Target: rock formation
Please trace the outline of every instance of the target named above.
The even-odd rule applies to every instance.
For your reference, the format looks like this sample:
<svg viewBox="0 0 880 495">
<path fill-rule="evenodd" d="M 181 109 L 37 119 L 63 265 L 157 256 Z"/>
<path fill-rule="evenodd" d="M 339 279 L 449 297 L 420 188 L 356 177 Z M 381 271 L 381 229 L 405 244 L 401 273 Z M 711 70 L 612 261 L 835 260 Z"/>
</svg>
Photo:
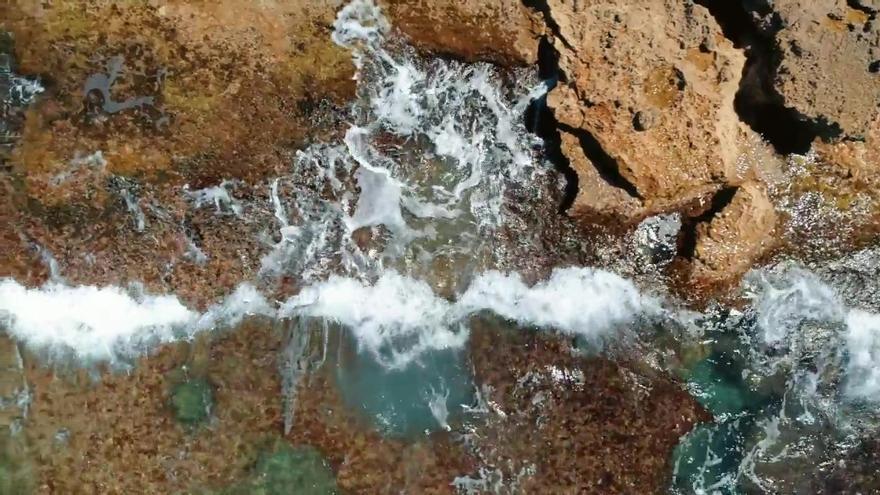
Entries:
<svg viewBox="0 0 880 495">
<path fill-rule="evenodd" d="M 55 4 L 5 3 L 0 27 L 12 33 L 20 73 L 51 76 L 44 95 L 25 118 L 7 116 L 20 145 L 4 153 L 12 174 L 4 177 L 5 200 L 16 218 L 0 231 L 16 253 L 8 271 L 36 282 L 44 276 L 34 257 L 33 245 L 64 253 L 64 262 L 75 275 L 86 252 L 105 253 L 105 260 L 155 289 L 183 292 L 198 282 L 229 284 L 255 269 L 260 253 L 235 243 L 254 234 L 211 227 L 209 220 L 173 214 L 171 223 L 148 217 L 166 254 L 158 257 L 141 232 L 97 230 L 103 214 L 129 224 L 132 205 L 145 209 L 156 200 L 180 211 L 179 187 L 215 187 L 228 180 L 232 196 L 260 196 L 246 185 L 282 170 L 293 149 L 320 133 L 334 131 L 333 107 L 353 95 L 349 54 L 333 45 L 328 36 L 338 1 L 246 5 L 228 1 L 200 6 L 174 1 L 124 5 L 109 1 Z M 764 133 L 777 150 L 786 148 L 774 138 L 774 127 L 809 144 L 815 136 L 823 157 L 835 146 L 871 154 L 870 125 L 876 119 L 880 92 L 877 10 L 874 2 L 834 0 L 724 3 L 719 0 L 624 2 L 589 0 L 423 2 L 388 0 L 382 3 L 393 26 L 416 47 L 435 54 L 504 65 L 540 65 L 560 78 L 548 98 L 562 159 L 578 179 L 569 214 L 585 223 L 600 221 L 631 226 L 649 215 L 678 211 L 705 222 L 721 211 L 707 211 L 722 191 L 750 184 L 748 191 L 766 190 L 762 184 L 777 164 L 754 130 Z M 746 222 L 736 229 L 696 227 L 695 236 L 728 235 L 696 243 L 759 244 L 738 250 L 746 259 L 734 263 L 706 258 L 714 249 L 696 249 L 695 272 L 708 279 L 733 279 L 773 243 L 762 237 L 775 229 Z M 170 275 L 145 269 L 184 255 L 188 244 L 197 237 L 197 248 L 218 252 L 204 265 Z M 84 239 L 119 239 L 112 253 Z M 68 216 L 79 220 L 72 232 L 46 228 L 67 223 Z M 95 281 L 119 283 L 118 277 L 108 272 Z M 767 213 L 760 218 L 769 223 L 778 217 Z M 80 166 L 91 158 L 102 166 Z M 760 202 L 761 208 L 774 208 L 774 202 Z M 134 259 L 156 260 L 146 265 Z"/>
<path fill-rule="evenodd" d="M 776 0 L 762 19 L 757 9 L 754 17 L 762 20 L 762 25 L 773 37 L 777 60 L 773 87 L 781 95 L 783 104 L 816 123 L 824 137 L 863 139 L 871 122 L 876 118 L 880 104 L 880 28 L 876 21 L 876 7 L 872 7 L 870 2 L 848 2 L 844 0 Z"/>
<path fill-rule="evenodd" d="M 560 85 L 550 94 L 549 103 L 559 124 L 564 149 L 581 181 L 572 214 L 610 215 L 631 223 L 652 214 L 679 208 L 695 200 L 708 197 L 724 185 L 737 182 L 738 134 L 743 131 L 732 106 L 745 57 L 727 41 L 706 9 L 682 2 L 657 0 L 630 4 L 610 1 L 579 2 L 551 0 L 546 15 L 556 25 L 554 46 L 559 53 Z"/>
<path fill-rule="evenodd" d="M 142 281 L 150 291 L 175 293 L 191 305 L 204 307 L 259 270 L 266 224 L 274 221 L 265 181 L 285 171 L 295 150 L 338 132 L 345 103 L 355 95 L 350 54 L 331 42 L 332 21 L 342 1 L 328 0 L 273 2 L 155 0 L 132 2 L 70 0 L 62 2 L 5 2 L 0 5 L 0 29 L 13 34 L 0 42 L 0 240 L 7 256 L 0 263 L 0 274 L 34 286 L 52 277 L 50 253 L 59 258 L 68 283 L 119 284 Z M 577 177 L 569 215 L 580 225 L 599 221 L 630 227 L 652 214 L 679 212 L 684 219 L 679 246 L 692 281 L 712 283 L 735 279 L 777 244 L 780 230 L 800 228 L 780 206 L 787 194 L 819 193 L 843 212 L 858 204 L 869 221 L 880 219 L 880 32 L 877 0 L 460 0 L 383 0 L 391 24 L 416 47 L 434 55 L 513 66 L 537 65 L 558 79 L 548 98 L 548 144 L 558 144 L 559 162 Z M 22 390 L 21 379 L 35 385 L 27 441 L 42 445 L 69 444 L 72 450 L 51 450 L 36 474 L 49 490 L 76 491 L 83 483 L 94 491 L 187 490 L 190 477 L 208 486 L 226 486 L 240 476 L 258 437 L 276 433 L 282 420 L 279 408 L 265 399 L 279 395 L 274 358 L 280 344 L 268 328 L 244 328 L 212 346 L 217 410 L 193 423 L 216 425 L 219 434 L 192 438 L 171 424 L 165 371 L 187 363 L 167 347 L 128 376 L 114 376 L 85 392 L 31 362 L 0 362 L 8 380 L 0 395 L 6 402 Z M 661 376 L 606 360 L 577 358 L 562 340 L 532 334 L 502 339 L 491 329 L 476 329 L 470 349 L 480 384 L 494 386 L 490 400 L 515 413 L 480 428 L 498 449 L 479 453 L 499 463 L 515 457 L 534 461 L 530 491 L 552 493 L 582 487 L 601 493 L 663 490 L 669 451 L 680 435 L 707 416 L 678 385 Z M 329 407 L 344 410 L 327 377 L 311 382 L 313 400 L 301 402 L 289 441 L 316 445 L 331 460 L 342 489 L 373 494 L 402 486 L 419 493 L 450 492 L 449 478 L 471 471 L 475 461 L 441 435 L 436 447 L 385 440 L 363 431 L 352 416 L 325 414 Z M 42 83 L 43 95 L 29 108 L 8 97 L 12 71 Z M 219 187 L 227 199 L 199 210 L 182 191 Z M 783 153 L 815 151 L 795 180 L 782 172 Z M 234 207 L 239 197 L 261 205 L 240 222 Z M 117 479 L 133 462 L 145 468 L 142 479 Z M 232 466 L 222 455 L 239 448 L 249 451 Z M 8 427 L 24 413 L 17 410 L 1 419 Z M 174 457 L 185 442 L 192 457 Z M 553 402 L 550 408 L 533 407 L 539 399 Z M 0 340 L 5 355 L 19 352 Z M 123 438 L 129 450 L 117 456 Z M 875 462 L 873 446 L 865 463 Z M 61 434 L 72 424 L 79 432 Z"/>
<path fill-rule="evenodd" d="M 454 2 L 439 2 L 431 0 L 384 0 L 384 5 L 392 25 L 407 37 L 418 48 L 441 55 L 450 55 L 468 61 L 488 61 L 505 65 L 531 65 L 537 62 L 538 38 L 543 32 L 543 25 L 536 13 L 532 12 L 519 0 L 495 0 L 491 1 L 465 0 Z"/>
<path fill-rule="evenodd" d="M 752 182 L 736 189 L 729 204 L 710 220 L 697 226 L 693 275 L 697 280 L 715 280 L 719 274 L 743 273 L 750 268 L 754 260 L 758 259 L 774 242 L 773 232 L 776 225 L 777 215 L 767 193 L 760 184 Z"/>
<path fill-rule="evenodd" d="M 222 187 L 231 198 L 269 198 L 261 182 L 286 170 L 296 149 L 338 130 L 340 109 L 354 94 L 353 68 L 349 53 L 332 42 L 330 35 L 339 3 L 327 0 L 276 3 L 206 2 L 101 2 L 4 2 L 0 9 L 0 30 L 11 32 L 17 73 L 42 82 L 46 91 L 30 106 L 0 175 L 0 202 L 7 216 L 0 224 L 0 237 L 11 254 L 0 271 L 33 285 L 48 277 L 38 252 L 54 253 L 70 283 L 123 284 L 139 279 L 152 291 L 176 292 L 191 303 L 204 306 L 258 269 L 263 250 L 253 242 L 261 223 L 234 221 L 235 215 L 191 208 L 182 189 Z M 252 212 L 270 222 L 272 212 Z"/>
<path fill-rule="evenodd" d="M 702 279 L 721 280 L 738 276 L 773 243 L 764 237 L 773 232 L 776 216 L 758 181 L 776 165 L 770 152 L 753 131 L 739 119 L 734 106 L 746 60 L 745 53 L 728 39 L 708 9 L 692 3 L 662 0 L 635 3 L 549 0 L 542 9 L 559 69 L 559 85 L 549 95 L 549 105 L 557 122 L 561 152 L 578 178 L 578 189 L 569 213 L 577 218 L 633 224 L 653 214 L 679 211 L 704 222 L 685 222 L 697 231 L 683 236 L 697 237 L 693 272 Z M 746 184 L 744 192 L 736 194 L 735 212 L 712 211 L 710 205 L 719 203 L 717 196 Z M 735 247 L 736 257 L 707 246 L 718 243 Z M 736 216 L 738 227 L 719 227 Z M 708 224 L 716 213 L 726 217 Z"/>
</svg>

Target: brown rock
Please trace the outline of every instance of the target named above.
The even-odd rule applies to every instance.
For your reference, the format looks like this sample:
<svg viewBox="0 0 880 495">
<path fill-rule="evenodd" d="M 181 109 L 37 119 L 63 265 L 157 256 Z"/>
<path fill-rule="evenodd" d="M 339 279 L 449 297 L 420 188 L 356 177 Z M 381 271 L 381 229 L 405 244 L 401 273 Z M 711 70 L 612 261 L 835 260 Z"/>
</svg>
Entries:
<svg viewBox="0 0 880 495">
<path fill-rule="evenodd" d="M 873 186 L 880 185 L 880 115 L 879 113 L 864 134 L 864 141 L 847 141 L 835 143 L 827 143 L 820 141 L 814 142 L 814 149 L 821 161 L 833 167 L 836 176 L 847 179 L 848 184 L 841 184 L 841 191 L 860 191 L 873 189 Z"/>
<path fill-rule="evenodd" d="M 784 100 L 785 105 L 812 119 L 840 128 L 844 136 L 862 138 L 877 115 L 880 102 L 880 79 L 877 62 L 880 57 L 880 29 L 870 8 L 853 8 L 844 0 L 777 0 L 772 3 L 773 14 L 778 18 L 781 28 L 774 33 L 776 46 L 781 60 L 776 71 L 774 86 Z"/>
<path fill-rule="evenodd" d="M 635 2 L 549 0 L 549 17 L 558 27 L 555 45 L 560 54 L 559 65 L 566 82 L 551 92 L 549 100 L 563 133 L 563 151 L 582 180 L 573 213 L 606 213 L 632 221 L 653 213 L 671 210 L 715 192 L 724 184 L 739 181 L 736 165 L 741 133 L 745 133 L 734 111 L 733 102 L 745 57 L 723 37 L 716 22 L 703 7 L 670 0 Z"/>
<path fill-rule="evenodd" d="M 476 430 L 475 440 L 482 462 L 500 468 L 507 479 L 517 480 L 518 486 L 512 487 L 513 493 L 577 493 L 582 494 L 663 493 L 671 477 L 670 454 L 680 438 L 697 423 L 711 418 L 680 385 L 654 371 L 612 361 L 604 357 L 578 357 L 566 340 L 543 332 L 510 332 L 487 321 L 473 322 L 469 344 L 477 378 L 494 412 L 487 423 Z"/>
<path fill-rule="evenodd" d="M 641 200 L 623 188 L 612 185 L 609 180 L 603 177 L 594 162 L 588 158 L 578 137 L 571 133 L 563 132 L 561 136 L 561 144 L 563 152 L 569 160 L 569 165 L 577 173 L 579 191 L 572 206 L 572 211 L 579 216 L 594 216 L 612 215 L 624 218 L 636 218 L 644 214 L 643 204 Z"/>
<path fill-rule="evenodd" d="M 880 463 L 880 440 L 875 436 L 863 440 L 858 446 L 843 454 L 839 462 L 830 465 L 829 469 L 817 471 L 814 477 L 814 485 L 811 489 L 816 493 L 880 493 L 880 476 L 878 476 L 877 467 Z"/>
<path fill-rule="evenodd" d="M 393 26 L 406 36 L 417 48 L 444 55 L 452 55 L 467 61 L 488 61 L 505 65 L 528 65 L 537 62 L 538 37 L 542 34 L 543 28 L 537 17 L 518 0 L 461 0 L 453 2 L 439 2 L 432 0 L 385 0 L 383 5 Z"/>
<path fill-rule="evenodd" d="M 219 215 L 211 208 L 195 209 L 181 190 L 186 183 L 194 190 L 231 181 L 229 193 L 239 201 L 268 201 L 266 181 L 288 170 L 293 151 L 317 139 L 328 139 L 340 130 L 340 109 L 355 92 L 350 54 L 329 38 L 339 3 L 331 0 L 280 2 L 185 2 L 174 0 L 141 2 L 87 1 L 58 2 L 5 1 L 0 8 L 0 28 L 14 34 L 17 72 L 52 82 L 27 112 L 17 143 L 0 175 L 4 212 L 0 235 L 13 255 L 0 262 L 0 272 L 35 285 L 45 274 L 33 249 L 41 245 L 57 257 L 65 278 L 71 283 L 120 284 L 141 280 L 153 292 L 177 291 L 189 304 L 204 306 L 254 274 L 267 247 L 253 241 L 272 217 L 260 207 L 247 223 L 230 214 Z M 146 219 L 142 229 L 134 222 L 131 211 L 139 208 Z M 194 247 L 204 252 L 203 260 L 195 261 Z M 99 151 L 102 159 L 85 159 Z"/>
<path fill-rule="evenodd" d="M 27 443 L 29 456 L 39 460 L 34 474 L 38 481 L 38 493 L 145 493 L 200 493 L 199 487 L 228 485 L 245 476 L 248 466 L 254 462 L 260 443 L 276 435 L 281 420 L 276 355 L 279 345 L 278 333 L 269 325 L 249 321 L 213 343 L 201 338 L 192 344 L 184 343 L 164 346 L 149 357 L 142 358 L 130 372 L 101 373 L 99 381 L 82 369 L 58 374 L 34 356 L 25 355 L 25 373 L 33 393 L 32 402 L 22 434 Z M 211 421 L 193 432 L 175 422 L 170 404 L 171 376 L 186 365 L 190 374 L 208 376 L 215 389 Z M 208 352 L 211 358 L 199 363 L 198 352 Z"/>
<path fill-rule="evenodd" d="M 293 443 L 312 445 L 321 450 L 332 465 L 337 468 L 338 486 L 346 493 L 380 494 L 405 493 L 432 494 L 452 494 L 457 492 L 450 483 L 455 477 L 474 469 L 472 459 L 463 445 L 446 432 L 433 433 L 415 441 L 387 438 L 364 422 L 364 417 L 343 402 L 330 368 L 324 367 L 302 382 L 296 405 L 295 424 L 286 438 Z"/>
<path fill-rule="evenodd" d="M 774 207 L 762 185 L 750 181 L 738 188 L 729 203 L 713 218 L 708 222 L 700 224 L 697 228 L 693 270 L 696 280 L 711 282 L 726 280 L 741 275 L 774 243 L 773 233 L 776 225 L 777 216 Z"/>
<path fill-rule="evenodd" d="M 880 220 L 880 115 L 866 132 L 863 142 L 846 140 L 832 143 L 816 140 L 813 145 L 814 154 L 806 161 L 807 165 L 798 167 L 793 178 L 786 185 L 792 196 L 787 202 L 797 204 L 801 202 L 809 205 L 809 209 L 796 209 L 789 220 L 785 239 L 788 248 L 804 257 L 816 260 L 837 256 L 868 243 L 876 242 Z"/>
</svg>

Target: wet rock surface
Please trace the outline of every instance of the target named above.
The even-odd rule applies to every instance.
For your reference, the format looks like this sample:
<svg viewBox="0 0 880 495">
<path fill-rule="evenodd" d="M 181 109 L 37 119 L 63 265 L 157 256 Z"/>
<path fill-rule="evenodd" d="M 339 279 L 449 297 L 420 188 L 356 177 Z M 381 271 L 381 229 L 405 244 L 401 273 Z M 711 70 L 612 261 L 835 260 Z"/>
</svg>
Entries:
<svg viewBox="0 0 880 495">
<path fill-rule="evenodd" d="M 652 371 L 598 357 L 578 357 L 570 342 L 556 337 L 526 332 L 512 335 L 488 322 L 474 329 L 470 347 L 478 383 L 484 388 L 485 398 L 495 411 L 487 426 L 475 432 L 483 462 L 498 466 L 510 461 L 505 476 L 519 483 L 513 491 L 524 493 L 664 493 L 668 482 L 668 454 L 682 436 L 698 423 L 711 418 L 678 384 Z"/>
<path fill-rule="evenodd" d="M 880 477 L 877 472 L 876 467 L 880 461 L 880 441 L 873 439 L 859 445 L 835 466 L 831 468 L 829 473 L 822 473 L 821 477 L 817 476 L 812 489 L 818 492 L 833 493 L 874 493 L 880 491 Z"/>
<path fill-rule="evenodd" d="M 203 306 L 255 271 L 263 248 L 249 241 L 261 233 L 260 218 L 270 218 L 267 180 L 286 170 L 297 147 L 336 131 L 341 107 L 353 94 L 353 68 L 348 53 L 333 44 L 328 34 L 338 6 L 334 1 L 269 4 L 158 2 L 128 3 L 108 2 L 8 3 L 0 7 L 0 29 L 10 32 L 17 72 L 39 80 L 47 88 L 38 102 L 15 111 L 26 118 L 3 119 L 16 127 L 16 146 L 5 159 L 1 179 L 7 220 L 2 223 L 2 237 L 13 252 L 1 270 L 33 285 L 48 277 L 37 251 L 53 252 L 67 279 L 75 283 L 123 284 L 138 279 L 153 291 L 174 291 L 193 304 Z M 228 203 L 252 200 L 261 204 L 252 211 L 255 221 L 242 221 Z M 220 192 L 201 210 L 191 190 Z"/>
<path fill-rule="evenodd" d="M 441 55 L 451 55 L 467 61 L 486 61 L 508 65 L 530 65 L 537 62 L 538 40 L 544 29 L 536 14 L 518 0 L 492 0 L 488 1 L 468 0 L 457 2 L 437 2 L 429 0 L 385 0 L 384 4 L 387 8 L 389 18 L 396 29 L 403 33 L 417 48 Z"/>
<path fill-rule="evenodd" d="M 313 1 L 296 6 L 248 6 L 232 16 L 228 5 L 194 7 L 173 2 L 152 2 L 137 6 L 100 2 L 83 7 L 6 5 L 3 28 L 9 31 L 6 66 L 45 84 L 45 93 L 30 106 L 6 104 L 7 139 L 2 202 L 11 219 L 0 230 L 11 253 L 2 270 L 34 285 L 48 279 L 47 254 L 52 255 L 68 281 L 119 285 L 138 279 L 154 292 L 176 292 L 186 301 L 202 308 L 257 272 L 267 247 L 244 241 L 258 236 L 271 240 L 268 178 L 287 167 L 297 147 L 337 132 L 344 117 L 340 106 L 353 95 L 352 67 L 346 53 L 329 40 L 330 23 L 339 4 Z M 560 79 L 548 98 L 561 159 L 576 184 L 568 212 L 584 224 L 632 225 L 652 214 L 678 212 L 685 216 L 683 238 L 707 237 L 692 230 L 709 224 L 726 191 L 750 182 L 774 190 L 779 160 L 750 127 L 742 105 L 769 105 L 758 113 L 790 108 L 813 126 L 840 127 L 843 133 L 818 136 L 842 142 L 815 142 L 822 166 L 808 172 L 799 193 L 816 186 L 841 198 L 870 193 L 861 184 L 873 181 L 878 80 L 868 61 L 876 50 L 874 11 L 870 5 L 819 2 L 799 10 L 797 2 L 777 2 L 772 9 L 745 2 L 737 18 L 710 0 L 698 5 L 657 0 L 653 4 L 619 5 L 609 2 L 490 2 L 438 3 L 386 2 L 393 26 L 416 46 L 430 53 L 511 65 L 538 63 L 546 75 Z M 718 242 L 739 246 L 737 260 L 705 249 L 697 260 L 688 240 L 678 254 L 696 275 L 711 266 L 710 279 L 734 279 L 778 242 L 767 242 L 771 218 L 785 221 L 786 215 L 764 215 L 759 223 L 743 222 L 736 229 L 714 229 Z M 764 96 L 743 96 L 762 83 Z M 771 194 L 772 208 L 781 209 L 779 196 Z"/>
<path fill-rule="evenodd" d="M 25 356 L 25 374 L 33 393 L 33 402 L 17 441 L 28 458 L 34 460 L 35 493 L 188 493 L 202 486 L 226 486 L 244 478 L 260 449 L 261 442 L 276 435 L 280 419 L 280 404 L 266 398 L 277 396 L 280 385 L 275 373 L 276 362 L 273 354 L 281 342 L 270 326 L 252 322 L 213 342 L 203 339 L 195 343 L 166 346 L 151 357 L 138 361 L 131 372 L 48 368 L 44 360 L 34 355 Z M 177 376 L 183 366 L 191 376 L 210 377 L 214 385 L 212 414 L 196 428 L 178 422 L 173 401 Z"/>
<path fill-rule="evenodd" d="M 672 214 L 663 224 L 636 228 L 642 264 L 684 269 L 692 281 L 713 283 L 737 278 L 773 249 L 819 259 L 876 239 L 880 154 L 877 1 L 738 2 L 764 52 L 748 46 L 714 2 L 569 0 L 440 2 L 387 0 L 383 5 L 395 29 L 418 49 L 436 56 L 511 66 L 536 65 L 556 86 L 534 116 L 568 175 L 570 198 L 532 198 L 527 191 L 513 191 L 515 207 L 535 209 L 519 221 L 535 224 L 536 239 L 523 239 L 519 225 L 497 234 L 529 283 L 542 279 L 554 265 L 592 263 L 595 226 L 617 234 L 656 214 Z M 149 292 L 175 294 L 191 307 L 205 308 L 248 279 L 268 283 L 268 294 L 296 292 L 300 280 L 260 280 L 261 258 L 277 238 L 271 179 L 287 171 L 297 151 L 316 141 L 339 140 L 355 90 L 350 54 L 330 41 L 339 1 L 250 2 L 77 2 L 9 2 L 0 6 L 0 86 L 0 239 L 4 252 L 0 272 L 32 287 L 48 281 L 100 285 L 142 283 Z M 474 330 L 468 347 L 488 417 L 454 432 L 436 431 L 416 440 L 387 438 L 346 405 L 330 372 L 318 369 L 295 383 L 292 406 L 277 368 L 283 337 L 270 323 L 251 322 L 215 338 L 163 347 L 125 372 L 48 368 L 44 356 L 21 354 L 15 342 L 0 336 L 0 493 L 284 493 L 278 486 L 352 493 L 451 493 L 468 488 L 546 493 L 664 493 L 670 474 L 669 455 L 681 436 L 710 417 L 680 385 L 659 372 L 610 356 L 583 357 L 565 338 L 523 331 L 515 336 L 487 324 Z M 834 492 L 875 489 L 876 447 L 868 442 L 816 489 Z M 744 104 L 760 112 L 785 112 L 812 153 L 780 156 L 793 150 L 745 117 Z M 555 216 L 556 201 L 569 204 L 570 219 Z M 367 247 L 375 234 L 364 228 L 355 240 Z M 389 137 L 388 150 L 403 149 Z"/>
</svg>

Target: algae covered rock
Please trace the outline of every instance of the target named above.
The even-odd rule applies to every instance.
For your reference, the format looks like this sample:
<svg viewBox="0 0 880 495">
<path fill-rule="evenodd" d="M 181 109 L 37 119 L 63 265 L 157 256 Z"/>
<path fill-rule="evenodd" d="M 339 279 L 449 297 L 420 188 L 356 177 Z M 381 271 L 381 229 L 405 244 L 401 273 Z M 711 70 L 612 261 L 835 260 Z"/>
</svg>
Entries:
<svg viewBox="0 0 880 495">
<path fill-rule="evenodd" d="M 428 52 L 453 56 L 468 61 L 487 61 L 504 65 L 529 65 L 537 62 L 538 40 L 544 29 L 536 14 L 526 7 L 526 3 L 515 0 L 468 0 L 453 2 L 443 2 L 419 0 L 385 0 L 382 4 L 395 27 L 401 32 L 418 48 Z"/>
<path fill-rule="evenodd" d="M 182 382 L 173 387 L 171 395 L 171 404 L 176 420 L 182 424 L 188 426 L 195 426 L 204 422 L 210 417 L 213 406 L 213 392 L 210 384 L 205 380 L 199 379 Z"/>
<path fill-rule="evenodd" d="M 22 495 L 33 493 L 35 485 L 32 468 L 24 455 L 23 446 L 20 441 L 20 437 L 16 437 L 7 430 L 0 432 L 0 495 Z"/>
<path fill-rule="evenodd" d="M 250 480 L 220 492 L 225 495 L 285 495 L 289 494 L 306 495 L 321 495 L 338 493 L 335 476 L 331 468 L 318 451 L 310 446 L 292 446 L 284 444 L 261 454 L 257 462 Z"/>
</svg>

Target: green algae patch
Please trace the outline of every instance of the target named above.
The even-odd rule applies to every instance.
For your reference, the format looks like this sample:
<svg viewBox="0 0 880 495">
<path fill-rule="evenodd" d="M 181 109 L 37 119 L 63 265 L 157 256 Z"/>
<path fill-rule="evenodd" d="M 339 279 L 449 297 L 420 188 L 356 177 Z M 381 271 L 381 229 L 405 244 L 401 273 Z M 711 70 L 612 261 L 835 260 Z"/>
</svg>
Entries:
<svg viewBox="0 0 880 495">
<path fill-rule="evenodd" d="M 333 494 L 337 492 L 335 476 L 327 463 L 316 449 L 308 446 L 293 447 L 288 445 L 283 445 L 272 452 L 264 453 L 257 462 L 255 473 L 255 480 L 242 488 L 246 490 L 229 492 L 237 494 L 251 493 L 255 495 L 279 495 L 293 493 L 308 495 Z"/>
<path fill-rule="evenodd" d="M 33 468 L 25 457 L 23 447 L 18 439 L 12 435 L 5 427 L 0 436 L 0 495 L 26 495 L 34 492 L 35 485 Z"/>
<path fill-rule="evenodd" d="M 170 402 L 176 420 L 183 425 L 189 427 L 194 427 L 203 423 L 210 417 L 213 406 L 213 392 L 210 384 L 205 379 L 193 379 L 177 384 L 172 389 Z"/>
<path fill-rule="evenodd" d="M 335 476 L 330 466 L 317 449 L 310 446 L 294 446 L 276 441 L 273 446 L 260 453 L 247 479 L 228 487 L 215 490 L 197 490 L 191 493 L 198 495 L 328 495 L 340 493 L 338 489 Z"/>
</svg>

